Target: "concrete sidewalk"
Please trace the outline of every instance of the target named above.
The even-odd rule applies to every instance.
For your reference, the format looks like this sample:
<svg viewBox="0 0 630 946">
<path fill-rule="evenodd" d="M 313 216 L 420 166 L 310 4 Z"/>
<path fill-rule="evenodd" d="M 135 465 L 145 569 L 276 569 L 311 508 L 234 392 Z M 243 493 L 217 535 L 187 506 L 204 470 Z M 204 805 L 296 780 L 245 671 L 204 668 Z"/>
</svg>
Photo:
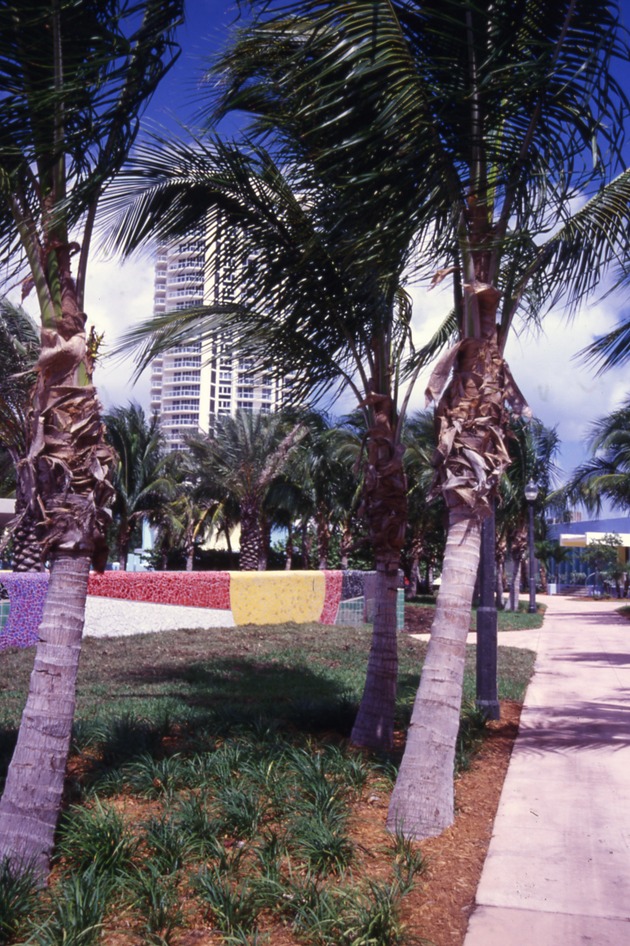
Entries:
<svg viewBox="0 0 630 946">
<path fill-rule="evenodd" d="M 520 725 L 464 946 L 623 946 L 630 941 L 630 622 L 614 613 L 620 602 L 571 599 L 560 596 L 545 598 L 548 609 L 542 632 L 527 632 L 530 646 L 538 652 L 535 673 L 528 689 Z M 520 632 L 501 635 L 500 644 L 522 643 Z"/>
</svg>

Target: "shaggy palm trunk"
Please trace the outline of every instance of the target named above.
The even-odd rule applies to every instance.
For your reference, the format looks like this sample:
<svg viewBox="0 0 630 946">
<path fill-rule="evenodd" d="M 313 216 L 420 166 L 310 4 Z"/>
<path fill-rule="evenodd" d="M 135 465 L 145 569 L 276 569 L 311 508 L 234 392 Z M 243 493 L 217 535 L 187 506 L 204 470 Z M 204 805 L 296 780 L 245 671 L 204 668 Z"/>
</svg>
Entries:
<svg viewBox="0 0 630 946">
<path fill-rule="evenodd" d="M 63 789 L 74 714 L 76 681 L 84 620 L 90 557 L 89 553 L 58 552 L 53 555 L 48 589 L 27 702 L 24 710 L 17 743 L 7 777 L 0 807 L 0 860 L 7 855 L 15 864 L 32 864 L 40 878 L 44 879 L 48 870 Z"/>
<path fill-rule="evenodd" d="M 259 509 L 256 503 L 245 501 L 241 502 L 241 534 L 239 568 L 243 571 L 255 571 L 259 569 L 262 544 L 262 535 Z"/>
<path fill-rule="evenodd" d="M 468 508 L 459 506 L 450 509 L 448 536 L 446 544 L 441 585 L 436 604 L 436 612 L 407 738 L 407 744 L 390 804 L 387 825 L 389 832 L 403 832 L 407 838 L 425 838 L 440 834 L 453 821 L 453 780 L 455 752 L 459 723 L 467 635 L 469 631 L 472 601 L 479 561 L 481 528 L 479 520 L 471 516 Z"/>
<path fill-rule="evenodd" d="M 17 523 L 13 528 L 11 536 L 12 550 L 13 572 L 40 572 L 44 570 L 44 564 L 42 556 L 42 548 L 37 533 L 37 519 L 23 494 L 23 490 L 18 477 L 16 492 L 15 510 Z M 16 468 L 20 458 L 13 456 Z"/>
<path fill-rule="evenodd" d="M 401 832 L 410 839 L 436 836 L 454 819 L 453 792 L 454 759 L 459 723 L 467 636 L 480 555 L 481 522 L 488 516 L 497 481 L 509 463 L 503 432 L 506 428 L 506 401 L 523 410 L 523 402 L 497 347 L 496 334 L 489 329 L 482 338 L 464 338 L 437 368 L 429 384 L 429 391 L 442 390 L 449 371 L 453 373 L 435 412 L 439 428 L 435 488 L 445 497 L 449 518 L 441 585 L 427 654 L 416 699 L 403 759 L 390 805 L 387 823 L 390 832 Z"/>
<path fill-rule="evenodd" d="M 80 309 L 70 269 L 71 248 L 65 244 L 48 249 L 55 258 L 56 285 L 59 290 L 60 306 L 42 315 L 42 343 L 27 430 L 27 454 L 18 465 L 17 473 L 23 495 L 33 516 L 37 520 L 43 556 L 51 561 L 50 577 L 31 682 L 17 742 L 0 805 L 0 855 L 19 867 L 30 861 L 42 882 L 46 878 L 62 796 L 74 708 L 76 680 L 90 565 L 102 570 L 107 559 L 106 530 L 109 517 L 106 509 L 112 497 L 111 476 L 114 455 L 105 443 L 98 399 L 91 383 L 93 360 L 85 335 L 85 315 Z"/>
<path fill-rule="evenodd" d="M 402 463 L 403 448 L 396 442 L 391 421 L 391 400 L 374 394 L 369 402 L 375 405 L 375 421 L 368 433 L 368 460 L 361 511 L 367 522 L 369 536 L 374 550 L 376 571 L 373 630 L 365 687 L 351 736 L 353 744 L 388 752 L 393 746 L 398 664 L 397 653 L 397 597 L 400 556 L 404 541 L 407 518 L 407 485 Z"/>
<path fill-rule="evenodd" d="M 42 572 L 44 568 L 41 546 L 37 534 L 37 522 L 28 510 L 12 533 L 12 550 L 13 572 Z"/>
</svg>

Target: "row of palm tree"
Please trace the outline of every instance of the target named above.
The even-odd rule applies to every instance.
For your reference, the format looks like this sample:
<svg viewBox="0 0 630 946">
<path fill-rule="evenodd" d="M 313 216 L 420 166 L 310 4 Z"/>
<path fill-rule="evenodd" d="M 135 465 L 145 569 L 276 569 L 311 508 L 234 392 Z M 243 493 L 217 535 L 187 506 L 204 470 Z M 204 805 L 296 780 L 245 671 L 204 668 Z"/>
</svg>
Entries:
<svg viewBox="0 0 630 946">
<path fill-rule="evenodd" d="M 286 567 L 292 567 L 294 539 L 303 547 L 302 567 L 330 568 L 331 539 L 337 547 L 335 563 L 347 568 L 349 555 L 368 545 L 358 512 L 361 494 L 360 459 L 365 433 L 359 415 L 334 422 L 321 412 L 292 410 L 273 415 L 242 412 L 220 419 L 212 436 L 191 437 L 187 452 L 168 453 L 157 416 L 147 417 L 139 404 L 131 403 L 104 414 L 106 439 L 116 452 L 110 543 L 116 550 L 119 568 L 125 570 L 131 543 L 138 545 L 140 524 L 151 524 L 155 537 L 154 567 L 165 568 L 170 556 L 193 570 L 195 550 L 213 536 L 223 536 L 230 552 L 233 533 L 239 526 L 242 549 L 240 568 L 265 568 L 272 528 L 286 529 Z M 535 420 L 531 424 L 515 423 L 509 443 L 512 462 L 502 479 L 496 516 L 498 581 L 503 596 L 505 551 L 512 557 L 512 598 L 518 593 L 520 566 L 527 543 L 527 509 L 523 494 L 525 483 L 532 478 L 540 485 L 538 506 L 541 513 L 559 476 L 553 460 L 559 444 L 556 433 Z M 432 588 L 428 569 L 442 563 L 445 509 L 439 498 L 428 501 L 433 475 L 432 457 L 436 447 L 435 414 L 429 410 L 410 415 L 403 429 L 403 463 L 408 483 L 407 533 L 403 557 L 409 577 L 408 594 L 413 597 L 418 591 L 420 562 L 426 570 L 425 589 Z M 19 410 L 7 407 L 0 443 L 11 444 L 19 461 L 19 444 L 24 435 Z M 37 558 L 36 568 L 42 568 L 40 544 L 35 540 L 22 549 L 19 532 L 13 534 L 13 554 L 19 570 L 23 556 Z M 9 377 L 0 376 L 0 387 L 28 381 L 28 374 L 15 378 L 13 362 Z"/>
<path fill-rule="evenodd" d="M 461 698 L 465 640 L 478 563 L 481 528 L 511 457 L 506 439 L 513 418 L 528 411 L 502 355 L 516 317 L 535 320 L 560 298 L 575 306 L 595 287 L 607 267 L 626 257 L 630 176 L 620 160 L 627 98 L 610 73 L 610 64 L 628 53 L 615 4 L 605 0 L 529 1 L 515 7 L 512 2 L 301 0 L 281 6 L 253 2 L 254 18 L 239 31 L 211 71 L 205 127 L 193 143 L 157 140 L 141 148 L 112 191 L 113 245 L 130 252 L 150 237 L 170 238 L 207 219 L 211 236 L 227 223 L 256 264 L 235 305 L 162 318 L 131 334 L 130 343 L 142 343 L 141 363 L 192 334 L 210 334 L 228 322 L 245 345 L 259 344 L 285 369 L 290 365 L 309 390 L 340 380 L 352 389 L 368 421 L 363 507 L 378 572 L 376 617 L 365 691 L 353 733 L 355 743 L 384 748 L 391 745 L 396 675 L 395 582 L 408 512 L 400 435 L 410 387 L 427 357 L 451 340 L 429 383 L 439 422 L 435 488 L 448 507 L 448 536 L 436 616 L 405 753 L 390 808 L 389 827 L 416 838 L 440 832 L 453 818 L 452 772 Z M 415 351 L 404 285 L 412 276 L 451 281 L 454 308 L 429 348 Z M 238 141 L 226 142 L 212 132 L 216 120 L 236 111 L 251 118 Z"/>
<path fill-rule="evenodd" d="M 192 570 L 195 548 L 220 535 L 231 553 L 233 536 L 238 527 L 240 543 L 239 567 L 245 571 L 266 568 L 272 529 L 286 531 L 286 568 L 292 568 L 294 545 L 299 544 L 303 552 L 302 567 L 331 567 L 331 541 L 336 541 L 335 562 L 343 569 L 367 543 L 358 510 L 361 494 L 360 460 L 365 433 L 357 416 L 335 422 L 323 413 L 311 410 L 288 410 L 274 414 L 239 411 L 233 416 L 218 417 L 213 433 L 188 438 L 188 450 L 169 454 L 156 416 L 148 419 L 139 404 L 116 408 L 104 416 L 107 440 L 116 451 L 112 532 L 120 568 L 125 570 L 132 537 L 137 541 L 141 522 L 152 525 L 157 552 L 153 565 L 165 567 L 168 555 L 178 551 Z M 431 477 L 431 456 L 436 443 L 431 411 L 412 416 L 403 433 L 405 452 L 403 462 L 412 486 L 408 544 L 417 561 L 438 558 L 443 510 L 439 500 L 427 505 L 426 495 Z"/>
<path fill-rule="evenodd" d="M 60 802 L 90 559 L 102 567 L 107 503 L 114 458 L 103 438 L 91 377 L 98 339 L 86 339 L 83 293 L 88 250 L 98 202 L 108 181 L 114 244 L 130 251 L 150 237 L 170 238 L 206 220 L 210 237 L 226 224 L 253 263 L 234 304 L 189 312 L 147 326 L 141 363 L 172 344 L 230 326 L 246 346 L 259 345 L 260 361 L 295 371 L 305 394 L 343 383 L 353 391 L 367 423 L 362 510 L 377 563 L 377 604 L 365 692 L 353 733 L 355 743 L 391 746 L 397 669 L 395 609 L 398 565 L 406 531 L 407 495 L 401 430 L 413 383 L 429 356 L 451 341 L 428 386 L 440 420 L 434 488 L 448 508 L 448 536 L 435 623 L 388 821 L 390 829 L 415 838 L 439 833 L 453 818 L 452 777 L 468 619 L 479 555 L 480 529 L 510 458 L 506 437 L 511 421 L 527 409 L 502 355 L 515 317 L 538 318 L 558 297 L 576 303 L 595 287 L 607 266 L 626 260 L 630 175 L 620 163 L 627 98 L 611 76 L 610 63 L 628 56 L 613 0 L 530 0 L 516 5 L 510 0 L 296 0 L 286 6 L 251 0 L 253 14 L 212 69 L 206 126 L 193 143 L 157 140 L 140 148 L 128 173 L 118 174 L 136 133 L 138 115 L 172 60 L 172 30 L 182 11 L 178 2 L 65 4 L 64 0 L 34 0 L 1 8 L 0 147 L 4 246 L 22 251 L 42 311 L 42 333 L 25 460 L 19 467 L 25 496 L 38 521 L 52 570 L 33 687 L 0 808 L 0 856 L 35 861 L 45 874 Z M 437 337 L 423 350 L 414 341 L 405 284 L 412 276 L 451 281 L 454 305 Z M 218 119 L 231 111 L 251 116 L 240 140 L 226 143 L 211 130 Z"/>
</svg>

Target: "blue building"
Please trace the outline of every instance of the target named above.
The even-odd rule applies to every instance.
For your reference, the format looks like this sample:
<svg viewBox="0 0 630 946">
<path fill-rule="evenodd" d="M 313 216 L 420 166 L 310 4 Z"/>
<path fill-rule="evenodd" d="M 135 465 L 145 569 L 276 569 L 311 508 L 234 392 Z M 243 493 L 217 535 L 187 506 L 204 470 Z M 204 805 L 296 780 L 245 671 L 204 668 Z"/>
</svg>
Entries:
<svg viewBox="0 0 630 946">
<path fill-rule="evenodd" d="M 591 567 L 582 561 L 581 550 L 592 544 L 602 542 L 606 536 L 614 535 L 618 537 L 618 558 L 621 565 L 627 565 L 630 560 L 630 516 L 621 516 L 602 519 L 547 524 L 547 534 L 549 539 L 558 541 L 560 546 L 569 550 L 566 559 L 557 565 L 557 571 L 553 577 L 558 585 L 585 584 Z"/>
</svg>

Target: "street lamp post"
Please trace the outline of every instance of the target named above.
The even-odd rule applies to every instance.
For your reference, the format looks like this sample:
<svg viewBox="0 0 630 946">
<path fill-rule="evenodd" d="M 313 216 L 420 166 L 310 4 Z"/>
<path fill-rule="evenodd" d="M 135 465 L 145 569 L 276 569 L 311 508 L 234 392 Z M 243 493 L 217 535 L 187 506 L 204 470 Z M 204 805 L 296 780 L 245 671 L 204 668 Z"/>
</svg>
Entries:
<svg viewBox="0 0 630 946">
<path fill-rule="evenodd" d="M 536 591 L 535 568 L 534 545 L 534 503 L 538 495 L 538 487 L 534 481 L 530 480 L 525 487 L 524 494 L 529 507 L 529 533 L 528 537 L 529 553 L 529 600 L 528 613 L 536 613 Z"/>
</svg>

